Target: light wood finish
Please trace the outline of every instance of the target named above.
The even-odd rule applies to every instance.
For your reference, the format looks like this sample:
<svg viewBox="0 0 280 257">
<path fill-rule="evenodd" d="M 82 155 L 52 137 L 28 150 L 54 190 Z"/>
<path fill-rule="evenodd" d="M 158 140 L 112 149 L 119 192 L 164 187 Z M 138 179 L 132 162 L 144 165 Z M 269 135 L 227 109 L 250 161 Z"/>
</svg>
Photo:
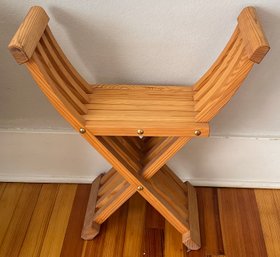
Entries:
<svg viewBox="0 0 280 257">
<path fill-rule="evenodd" d="M 241 13 L 238 18 L 238 24 L 232 36 L 224 50 L 220 55 L 217 60 L 205 74 L 193 87 L 195 92 L 194 99 L 196 102 L 194 110 L 198 112 L 195 118 L 195 122 L 209 122 L 231 98 L 244 80 L 245 79 L 255 63 L 260 63 L 270 48 L 268 42 L 257 18 L 255 9 L 252 7 L 246 7 Z"/>
<path fill-rule="evenodd" d="M 248 6 L 240 13 L 237 26 L 228 44 L 217 60 L 205 75 L 193 86 L 149 85 L 125 85 L 103 84 L 89 85 L 73 67 L 62 51 L 48 26 L 48 18 L 42 8 L 33 6 L 9 46 L 16 60 L 20 63 L 24 62 L 36 82 L 52 104 L 58 111 L 113 167 L 109 172 L 102 177 L 98 177 L 93 183 L 86 215 L 82 237 L 88 239 L 95 237 L 99 231 L 99 225 L 105 221 L 114 213 L 137 191 L 173 226 L 181 233 L 184 244 L 192 251 L 201 248 L 198 210 L 196 191 L 190 184 L 185 185 L 180 180 L 165 164 L 171 158 L 191 139 L 198 136 L 206 138 L 209 134 L 209 122 L 231 98 L 248 74 L 254 64 L 260 62 L 269 49 L 268 43 L 253 8 Z M 50 251 L 50 238 L 56 229 L 53 224 L 42 246 L 44 255 L 55 254 L 61 249 L 61 243 L 55 246 Z M 116 228 L 107 228 L 108 234 L 105 238 L 117 235 Z M 69 218 L 63 211 L 60 215 L 65 219 L 61 224 L 61 230 L 65 232 L 65 221 Z M 69 209 L 73 201 L 71 193 L 64 203 Z M 58 197 L 57 200 L 60 204 L 62 200 Z M 55 210 L 59 207 L 55 205 Z"/>
<path fill-rule="evenodd" d="M 88 202 L 85 219 L 84 220 L 84 224 L 81 236 L 84 240 L 88 240 L 92 239 L 98 234 L 100 229 L 100 225 L 93 221 L 93 218 L 95 211 L 96 206 L 95 206 L 98 194 L 98 190 L 100 185 L 100 182 L 102 175 L 99 175 L 93 182 L 91 188 L 91 190 Z"/>
<path fill-rule="evenodd" d="M 11 53 L 14 57 L 16 61 L 20 64 L 27 62 L 31 57 L 48 23 L 49 18 L 44 9 L 38 6 L 33 6 L 29 11 L 24 20 L 20 26 L 18 30 L 12 39 L 8 47 Z"/>
<path fill-rule="evenodd" d="M 251 7 L 246 7 L 248 8 L 244 8 L 238 18 L 238 25 L 246 50 L 248 57 L 250 60 L 256 63 L 260 63 L 267 53 L 269 51 L 270 47 L 263 30 L 261 24 L 258 19 L 255 8 Z"/>
</svg>

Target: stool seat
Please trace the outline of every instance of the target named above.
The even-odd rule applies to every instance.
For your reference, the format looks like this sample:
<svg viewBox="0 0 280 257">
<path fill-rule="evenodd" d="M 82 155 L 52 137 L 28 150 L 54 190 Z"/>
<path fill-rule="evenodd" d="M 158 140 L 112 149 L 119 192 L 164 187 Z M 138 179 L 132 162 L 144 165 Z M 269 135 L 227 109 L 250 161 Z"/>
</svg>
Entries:
<svg viewBox="0 0 280 257">
<path fill-rule="evenodd" d="M 195 103 L 193 99 L 194 93 L 192 87 L 186 86 L 166 86 L 144 85 L 92 85 L 92 92 L 89 96 L 89 103 L 85 105 L 89 111 L 83 116 L 86 122 L 85 128 L 90 131 L 95 135 L 122 136 L 136 136 L 139 129 L 143 130 L 143 136 L 193 136 L 195 131 L 198 130 L 201 132 L 201 136 L 208 136 L 209 128 L 207 123 L 196 122 L 195 117 L 197 113 L 194 109 Z"/>
</svg>

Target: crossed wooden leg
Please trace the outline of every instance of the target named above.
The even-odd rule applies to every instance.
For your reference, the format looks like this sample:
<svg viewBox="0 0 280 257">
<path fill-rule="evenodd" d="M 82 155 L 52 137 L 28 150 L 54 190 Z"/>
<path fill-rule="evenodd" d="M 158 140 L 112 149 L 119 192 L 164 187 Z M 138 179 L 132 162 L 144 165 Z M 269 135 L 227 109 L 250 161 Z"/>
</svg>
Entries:
<svg viewBox="0 0 280 257">
<path fill-rule="evenodd" d="M 129 173 L 124 173 L 121 169 L 113 168 L 108 172 L 97 177 L 92 184 L 90 196 L 88 203 L 82 235 L 82 239 L 89 240 L 95 237 L 99 232 L 100 225 L 137 191 L 156 209 L 182 234 L 182 240 L 189 250 L 196 250 L 200 248 L 200 239 L 198 213 L 196 194 L 195 190 L 189 183 L 185 184 L 177 177 L 171 169 L 164 165 L 163 160 L 156 158 L 159 165 L 154 167 L 155 160 L 154 157 L 148 158 L 146 153 L 146 156 L 140 156 L 143 164 L 141 169 L 132 163 L 131 163 Z M 146 149 L 145 153 L 149 152 L 150 155 L 164 156 L 166 153 L 168 142 L 174 147 L 174 143 L 178 141 L 171 138 L 158 142 L 151 146 L 150 151 Z M 100 140 L 106 145 L 105 141 L 109 139 L 104 137 Z M 115 149 L 115 154 L 120 153 L 119 149 Z M 111 137 L 109 145 L 113 145 Z M 127 161 L 131 161 L 133 156 L 130 157 Z M 134 172 L 138 169 L 140 172 Z M 144 149 L 142 145 L 140 149 Z M 112 148 L 110 152 L 114 152 Z"/>
</svg>

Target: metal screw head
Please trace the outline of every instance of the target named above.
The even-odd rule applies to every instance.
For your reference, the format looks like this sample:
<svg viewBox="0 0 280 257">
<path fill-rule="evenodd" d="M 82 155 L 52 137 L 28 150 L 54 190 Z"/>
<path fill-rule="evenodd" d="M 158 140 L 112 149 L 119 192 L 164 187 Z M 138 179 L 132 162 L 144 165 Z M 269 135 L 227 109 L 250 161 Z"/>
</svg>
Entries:
<svg viewBox="0 0 280 257">
<path fill-rule="evenodd" d="M 85 128 L 80 128 L 79 130 L 80 134 L 84 134 L 86 132 Z"/>
<path fill-rule="evenodd" d="M 138 191 L 142 191 L 144 189 L 143 186 L 142 187 L 141 185 L 137 187 L 137 189 Z"/>
<path fill-rule="evenodd" d="M 199 130 L 195 130 L 194 134 L 197 136 L 200 136 L 201 135 L 201 131 Z"/>
<path fill-rule="evenodd" d="M 142 129 L 138 129 L 137 132 L 138 135 L 143 135 L 144 134 L 144 130 Z"/>
</svg>

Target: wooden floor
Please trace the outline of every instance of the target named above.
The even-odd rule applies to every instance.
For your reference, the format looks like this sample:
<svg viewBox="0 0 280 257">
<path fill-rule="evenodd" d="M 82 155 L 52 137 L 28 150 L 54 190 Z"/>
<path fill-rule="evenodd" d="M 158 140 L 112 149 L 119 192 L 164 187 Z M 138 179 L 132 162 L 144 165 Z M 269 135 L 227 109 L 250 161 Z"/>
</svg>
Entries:
<svg viewBox="0 0 280 257">
<path fill-rule="evenodd" d="M 90 185 L 54 184 L 34 184 L 0 183 L 0 257 L 7 257 L 22 256 L 29 257 L 46 256 L 53 257 L 57 256 L 74 257 L 86 256 L 103 257 L 116 257 L 120 256 L 131 257 L 145 256 L 155 257 L 159 256 L 174 257 L 192 256 L 197 257 L 223 257 L 280 257 L 280 190 L 225 189 L 205 188 L 197 188 L 203 246 L 201 250 L 187 253 L 186 248 L 182 246 L 180 234 L 136 193 L 127 203 L 103 224 L 100 234 L 95 240 L 86 242 L 80 239 L 80 234 L 90 189 Z"/>
</svg>

